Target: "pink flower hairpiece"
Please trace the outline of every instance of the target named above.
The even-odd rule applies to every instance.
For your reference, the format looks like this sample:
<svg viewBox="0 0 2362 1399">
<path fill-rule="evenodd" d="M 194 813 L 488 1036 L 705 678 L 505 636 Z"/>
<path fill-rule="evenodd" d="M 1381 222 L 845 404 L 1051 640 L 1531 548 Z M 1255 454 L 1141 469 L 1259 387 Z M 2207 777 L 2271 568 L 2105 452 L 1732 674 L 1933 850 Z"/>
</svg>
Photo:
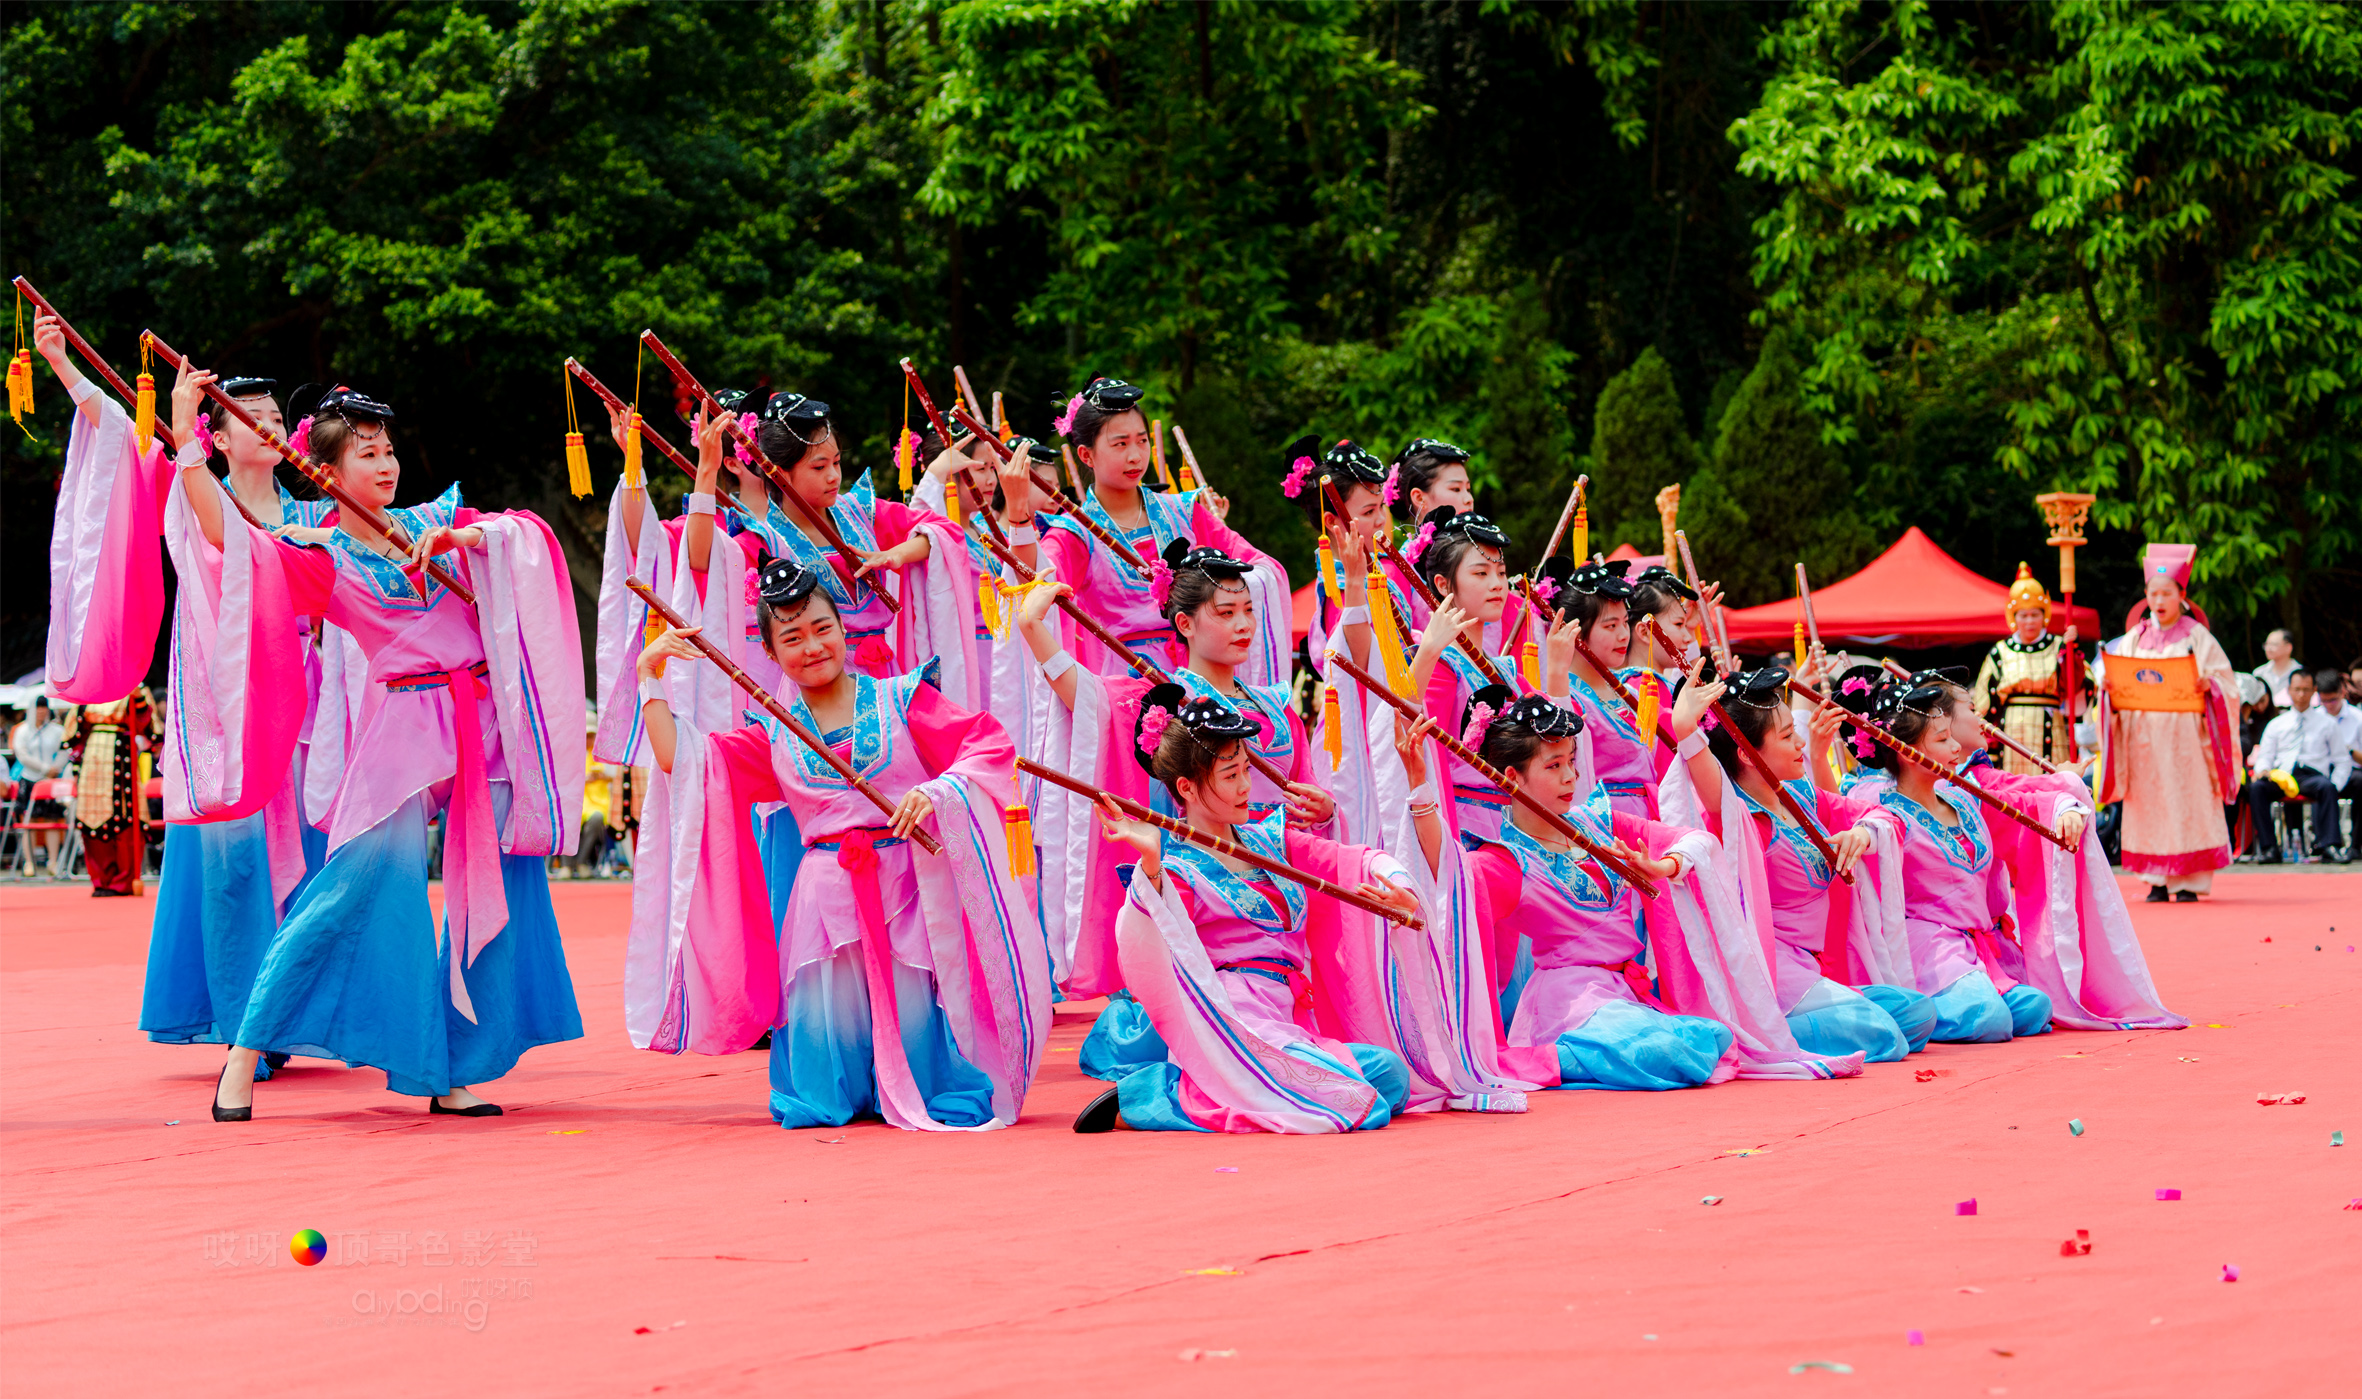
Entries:
<svg viewBox="0 0 2362 1399">
<path fill-rule="evenodd" d="M 1533 593 L 1546 606 L 1553 604 L 1559 585 L 1554 579 L 1546 577 L 1535 577 L 1532 582 Z"/>
<path fill-rule="evenodd" d="M 1719 721 L 1713 713 L 1709 712 L 1700 716 L 1698 723 L 1700 729 L 1710 732 L 1720 727 Z"/>
<path fill-rule="evenodd" d="M 758 584 L 759 568 L 750 568 L 745 572 L 744 591 L 744 601 L 750 609 L 758 605 L 760 598 L 760 590 Z"/>
<path fill-rule="evenodd" d="M 1141 752 L 1153 755 L 1161 744 L 1162 738 L 1173 717 L 1172 711 L 1161 707 L 1152 707 L 1143 714 L 1137 744 Z"/>
<path fill-rule="evenodd" d="M 209 413 L 200 413 L 196 419 L 195 436 L 203 454 L 210 457 L 215 450 L 215 439 L 211 431 L 211 419 Z"/>
<path fill-rule="evenodd" d="M 733 441 L 733 452 L 740 465 L 752 467 L 755 457 L 744 440 Z M 758 422 L 757 415 L 751 412 L 740 415 L 739 424 L 741 432 L 751 437 L 755 430 Z"/>
<path fill-rule="evenodd" d="M 1858 731 L 1851 737 L 1851 745 L 1857 757 L 1866 761 L 1874 757 L 1876 753 L 1876 745 L 1864 734 Z"/>
<path fill-rule="evenodd" d="M 1079 410 L 1084 402 L 1083 395 L 1079 391 L 1067 403 L 1064 413 L 1053 422 L 1054 432 L 1062 438 L 1071 435 Z"/>
<path fill-rule="evenodd" d="M 1174 579 L 1172 570 L 1161 555 L 1152 557 L 1150 561 L 1151 571 L 1150 589 L 1153 601 L 1160 612 L 1168 605 Z"/>
<path fill-rule="evenodd" d="M 309 456 L 310 434 L 314 418 L 308 415 L 299 422 L 288 440 L 289 447 L 299 455 Z"/>
<path fill-rule="evenodd" d="M 1871 688 L 1867 680 L 1862 677 L 1857 676 L 1847 679 L 1841 686 L 1841 693 L 1851 694 L 1866 692 Z"/>
<path fill-rule="evenodd" d="M 1298 497 L 1315 469 L 1315 464 L 1309 456 L 1295 458 L 1289 473 L 1282 483 L 1283 495 L 1292 499 Z"/>
<path fill-rule="evenodd" d="M 1493 706 L 1481 702 L 1472 707 L 1469 713 L 1467 726 L 1462 736 L 1462 743 L 1471 748 L 1481 747 L 1487 729 L 1496 712 Z"/>
<path fill-rule="evenodd" d="M 1415 564 L 1428 546 L 1432 543 L 1435 533 L 1435 525 L 1431 522 L 1422 525 L 1419 531 L 1404 549 L 1403 554 L 1406 561 Z"/>
<path fill-rule="evenodd" d="M 1387 473 L 1382 494 L 1383 503 L 1390 507 L 1400 499 L 1400 467 L 1398 465 Z"/>
</svg>

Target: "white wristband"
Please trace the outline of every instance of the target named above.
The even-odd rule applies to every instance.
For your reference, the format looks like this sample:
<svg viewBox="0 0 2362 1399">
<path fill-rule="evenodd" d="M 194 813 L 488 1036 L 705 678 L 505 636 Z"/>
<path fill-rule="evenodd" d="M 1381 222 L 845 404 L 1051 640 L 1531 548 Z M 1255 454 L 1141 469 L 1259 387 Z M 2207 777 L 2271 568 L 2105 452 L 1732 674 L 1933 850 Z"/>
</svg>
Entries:
<svg viewBox="0 0 2362 1399">
<path fill-rule="evenodd" d="M 98 393 L 99 389 L 95 381 L 88 377 L 81 377 L 69 390 L 70 399 L 75 405 L 79 406 Z"/>
<path fill-rule="evenodd" d="M 1054 682 L 1068 671 L 1076 667 L 1077 663 L 1070 653 L 1062 649 L 1042 663 L 1042 670 L 1046 680 Z"/>
<path fill-rule="evenodd" d="M 643 676 L 638 683 L 638 699 L 643 706 L 651 700 L 661 700 L 670 703 L 663 678 L 654 676 Z"/>
<path fill-rule="evenodd" d="M 1033 545 L 1039 542 L 1039 530 L 1031 524 L 1020 526 L 1007 527 L 1004 532 L 1009 544 L 1013 546 Z"/>
<path fill-rule="evenodd" d="M 1678 744 L 1676 751 L 1677 757 L 1686 761 L 1707 748 L 1709 742 L 1708 731 L 1700 726 Z"/>
<path fill-rule="evenodd" d="M 1370 605 L 1366 604 L 1345 608 L 1341 611 L 1338 624 L 1340 628 L 1360 624 L 1369 624 L 1373 621 Z"/>
<path fill-rule="evenodd" d="M 190 438 L 182 443 L 176 453 L 174 458 L 176 467 L 183 470 L 204 467 L 207 457 L 193 433 Z"/>
<path fill-rule="evenodd" d="M 713 494 L 693 492 L 686 497 L 684 508 L 684 515 L 714 515 L 716 511 L 716 498 Z"/>
</svg>

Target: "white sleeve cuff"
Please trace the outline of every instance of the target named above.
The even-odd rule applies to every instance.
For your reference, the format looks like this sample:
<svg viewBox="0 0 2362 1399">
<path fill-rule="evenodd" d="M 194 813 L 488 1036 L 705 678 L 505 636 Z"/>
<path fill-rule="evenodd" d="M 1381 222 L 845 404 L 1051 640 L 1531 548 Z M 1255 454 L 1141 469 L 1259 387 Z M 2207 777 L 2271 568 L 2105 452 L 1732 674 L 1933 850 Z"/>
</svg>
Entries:
<svg viewBox="0 0 2362 1399">
<path fill-rule="evenodd" d="M 714 515 L 716 511 L 716 498 L 713 494 L 693 492 L 686 497 L 684 508 L 684 515 Z"/>
<path fill-rule="evenodd" d="M 201 467 L 206 463 L 206 455 L 193 433 L 190 438 L 182 443 L 175 454 L 175 463 L 178 468 L 183 470 Z"/>
<path fill-rule="evenodd" d="M 1340 614 L 1338 625 L 1340 629 L 1347 626 L 1372 624 L 1372 614 L 1370 606 L 1366 604 L 1344 608 Z"/>
<path fill-rule="evenodd" d="M 1012 546 L 1034 545 L 1039 542 L 1040 536 L 1038 528 L 1031 524 L 1021 526 L 1009 527 L 1004 530 L 1008 543 Z"/>
<path fill-rule="evenodd" d="M 1077 666 L 1075 659 L 1066 650 L 1061 650 L 1042 663 L 1042 671 L 1046 680 L 1054 682 L 1067 672 Z"/>
<path fill-rule="evenodd" d="M 1676 748 L 1677 757 L 1685 761 L 1696 756 L 1707 748 L 1709 741 L 1708 731 L 1702 725 L 1681 741 Z"/>
<path fill-rule="evenodd" d="M 82 376 L 69 390 L 69 397 L 77 407 L 99 393 L 99 386 L 92 377 Z"/>
<path fill-rule="evenodd" d="M 669 705 L 669 699 L 664 680 L 660 677 L 642 677 L 638 683 L 638 696 L 640 704 L 644 706 L 650 700 L 663 700 Z"/>
</svg>

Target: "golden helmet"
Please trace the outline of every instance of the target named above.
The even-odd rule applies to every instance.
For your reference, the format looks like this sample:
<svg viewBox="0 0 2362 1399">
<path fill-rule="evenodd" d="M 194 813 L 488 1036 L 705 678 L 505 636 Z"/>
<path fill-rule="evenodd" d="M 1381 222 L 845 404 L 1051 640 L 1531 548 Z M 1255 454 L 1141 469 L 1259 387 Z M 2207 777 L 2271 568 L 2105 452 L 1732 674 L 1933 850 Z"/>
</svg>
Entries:
<svg viewBox="0 0 2362 1399">
<path fill-rule="evenodd" d="M 2043 586 L 2032 574 L 2027 564 L 2020 562 L 2015 580 L 2009 588 L 2005 604 L 2004 621 L 2006 625 L 2015 628 L 2017 615 L 2021 610 L 2038 605 L 2044 610 L 2046 621 L 2051 615 L 2051 600 Z"/>
</svg>

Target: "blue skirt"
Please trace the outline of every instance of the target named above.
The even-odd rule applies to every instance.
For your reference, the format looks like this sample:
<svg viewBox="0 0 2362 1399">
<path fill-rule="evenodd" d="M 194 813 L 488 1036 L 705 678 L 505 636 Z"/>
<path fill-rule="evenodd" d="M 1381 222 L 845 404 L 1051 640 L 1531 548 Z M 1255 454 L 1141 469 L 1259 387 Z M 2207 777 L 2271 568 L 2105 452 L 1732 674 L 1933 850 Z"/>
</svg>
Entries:
<svg viewBox="0 0 2362 1399">
<path fill-rule="evenodd" d="M 1854 988 L 1885 1011 L 1893 1020 L 1908 1042 L 1910 1052 L 1916 1053 L 1925 1050 L 1937 1020 L 1937 1009 L 1931 998 L 1905 988 L 1883 984 L 1872 984 Z"/>
<path fill-rule="evenodd" d="M 760 856 L 776 938 L 782 929 L 797 873 L 804 855 L 804 844 L 792 809 L 783 805 L 766 818 L 754 817 L 755 844 Z"/>
<path fill-rule="evenodd" d="M 2022 983 L 2006 993 L 2000 993 L 1984 970 L 1970 972 L 1930 998 L 1938 1015 L 1930 1038 L 1941 1043 L 1996 1043 L 2046 1033 L 2050 1030 L 2051 1004 L 2045 993 Z"/>
<path fill-rule="evenodd" d="M 1079 1051 L 1079 1067 L 1084 1076 L 1117 1083 L 1139 1068 L 1165 1062 L 1169 1050 L 1144 1009 L 1128 992 L 1120 989 L 1112 994 Z"/>
<path fill-rule="evenodd" d="M 871 1010 L 861 947 L 857 944 L 796 970 L 789 990 L 786 1025 L 773 1031 L 769 1070 L 771 1115 L 784 1128 L 842 1126 L 857 1117 L 882 1115 L 876 1078 Z M 930 972 L 894 963 L 896 1004 L 905 1007 L 927 1005 L 929 1014 L 915 1024 L 905 1024 L 902 1050 L 932 1119 L 956 1126 L 979 1126 L 993 1119 L 992 1083 L 956 1049 Z"/>
<path fill-rule="evenodd" d="M 1357 1079 L 1376 1090 L 1379 1096 L 1366 1118 L 1352 1130 L 1365 1131 L 1384 1127 L 1406 1102 L 1409 1076 L 1406 1062 L 1392 1050 L 1357 1042 L 1348 1045 L 1355 1062 L 1350 1066 L 1338 1062 L 1331 1054 L 1315 1045 L 1296 1042 L 1281 1052 Z M 1116 1083 L 1123 1122 L 1138 1131 L 1211 1131 L 1189 1118 L 1180 1103 L 1181 1071 L 1168 1060 L 1135 1068 Z"/>
<path fill-rule="evenodd" d="M 441 1096 L 457 1086 L 486 1083 L 506 1073 L 529 1047 L 581 1038 L 579 1013 L 548 893 L 545 862 L 537 856 L 501 857 L 510 920 L 462 973 L 478 1019 L 472 1023 L 450 1003 L 448 938 L 437 937 L 428 896 L 427 799 L 415 796 L 385 821 L 337 849 L 290 911 L 265 957 L 235 1043 L 243 1047 L 312 1055 L 385 1070 L 390 1091 L 413 1096 Z"/>
<path fill-rule="evenodd" d="M 1808 1010 L 1802 1003 L 1785 1017 L 1797 1044 L 1810 1053 L 1831 1056 L 1859 1053 L 1870 1063 L 1899 1062 L 1913 1050 L 1908 1036 L 1880 1001 L 1825 980 L 1803 1000 L 1812 1003 Z M 1932 1023 L 1932 1008 L 1922 1017 Z M 1926 998 L 1913 996 L 1924 1004 Z"/>
<path fill-rule="evenodd" d="M 139 1025 L 154 1042 L 229 1044 L 242 1023 L 255 978 L 279 927 L 279 909 L 273 904 L 270 862 L 261 814 L 235 821 L 167 826 Z M 300 827 L 306 874 L 288 899 L 289 908 L 301 899 L 325 861 L 327 837 L 305 822 Z"/>
<path fill-rule="evenodd" d="M 1729 1027 L 1710 1019 L 1664 1013 L 1644 1005 L 1618 1000 L 1602 1005 L 1581 1026 L 1558 1035 L 1557 1050 L 1562 1079 L 1556 1088 L 1646 1091 L 1693 1087 L 1705 1084 L 1734 1040 Z"/>
</svg>

